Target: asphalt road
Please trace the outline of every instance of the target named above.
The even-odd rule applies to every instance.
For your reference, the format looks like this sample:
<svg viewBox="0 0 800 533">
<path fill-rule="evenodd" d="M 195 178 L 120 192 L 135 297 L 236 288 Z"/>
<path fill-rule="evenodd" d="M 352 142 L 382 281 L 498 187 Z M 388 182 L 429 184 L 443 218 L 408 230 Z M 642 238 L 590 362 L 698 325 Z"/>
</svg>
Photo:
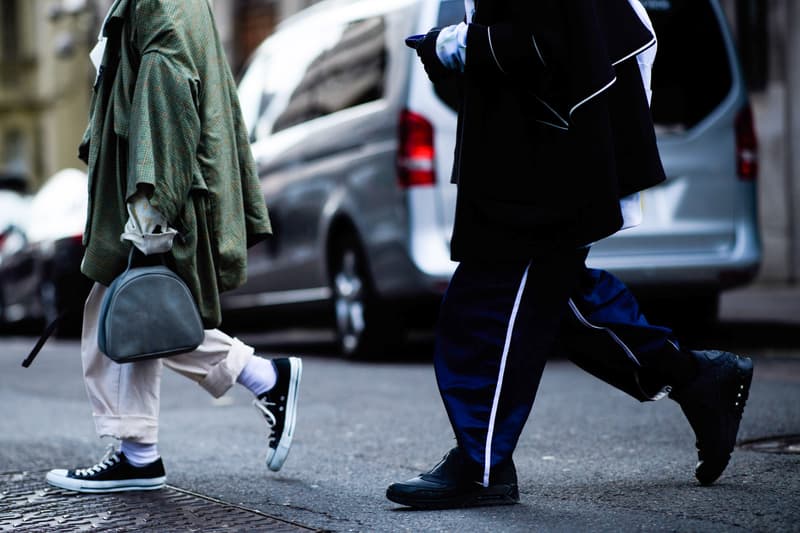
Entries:
<svg viewBox="0 0 800 533">
<path fill-rule="evenodd" d="M 641 405 L 563 361 L 549 362 L 532 415 L 515 454 L 523 503 L 510 507 L 430 512 L 402 510 L 384 498 L 385 487 L 393 481 L 408 478 L 431 467 L 454 442 L 436 390 L 426 343 L 406 347 L 407 355 L 376 363 L 343 361 L 329 354 L 327 344 L 310 344 L 304 332 L 279 337 L 243 336 L 261 343 L 261 353 L 288 352 L 306 354 L 296 441 L 284 469 L 276 475 L 263 466 L 265 428 L 250 404 L 249 393 L 238 387 L 221 400 L 214 400 L 198 387 L 167 370 L 163 382 L 160 446 L 171 485 L 320 529 L 355 531 L 800 531 L 800 454 L 776 454 L 739 450 L 720 482 L 710 488 L 698 487 L 692 475 L 695 458 L 692 432 L 676 404 L 669 400 Z M 34 339 L 0 338 L 0 473 L 44 470 L 54 467 L 88 466 L 101 456 L 106 443 L 96 439 L 82 383 L 78 344 L 52 340 L 29 370 L 18 366 Z M 739 437 L 745 440 L 777 435 L 800 435 L 800 337 L 794 326 L 728 324 L 703 341 L 746 352 L 756 359 L 755 378 Z"/>
</svg>

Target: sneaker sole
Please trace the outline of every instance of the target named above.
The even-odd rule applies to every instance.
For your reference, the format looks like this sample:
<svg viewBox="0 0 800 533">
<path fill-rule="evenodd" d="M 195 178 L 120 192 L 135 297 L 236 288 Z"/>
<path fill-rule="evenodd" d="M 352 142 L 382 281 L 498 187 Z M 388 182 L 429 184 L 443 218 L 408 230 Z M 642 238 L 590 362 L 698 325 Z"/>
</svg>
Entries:
<svg viewBox="0 0 800 533">
<path fill-rule="evenodd" d="M 743 417 L 744 407 L 748 398 L 753 374 L 753 364 L 751 358 L 741 357 L 737 356 L 736 371 L 736 375 L 734 379 L 734 390 L 739 391 L 736 402 L 742 402 L 742 415 Z M 699 462 L 695 471 L 695 476 L 701 485 L 707 486 L 713 484 L 722 474 L 726 468 L 730 460 L 731 451 L 727 456 L 716 461 L 712 460 L 707 460 Z M 740 424 L 742 416 L 737 422 Z M 739 427 L 737 424 L 737 436 Z"/>
<path fill-rule="evenodd" d="M 283 433 L 274 451 L 270 450 L 267 455 L 266 464 L 271 471 L 279 471 L 282 467 L 289 453 L 293 438 L 296 420 L 297 406 L 297 401 L 299 394 L 299 386 L 302 375 L 302 359 L 295 357 L 290 357 L 291 374 L 288 392 L 286 419 Z"/>
<path fill-rule="evenodd" d="M 62 489 L 85 493 L 103 493 L 133 491 L 142 491 L 157 490 L 163 488 L 166 484 L 166 477 L 142 479 L 132 479 L 120 481 L 89 481 L 76 479 L 51 471 L 46 476 L 46 481 L 51 485 Z"/>
<path fill-rule="evenodd" d="M 413 508 L 433 510 L 486 506 L 515 505 L 519 503 L 518 485 L 495 485 L 474 493 L 457 497 L 428 498 L 392 491 L 390 487 L 387 491 L 386 496 L 390 501 Z"/>
</svg>

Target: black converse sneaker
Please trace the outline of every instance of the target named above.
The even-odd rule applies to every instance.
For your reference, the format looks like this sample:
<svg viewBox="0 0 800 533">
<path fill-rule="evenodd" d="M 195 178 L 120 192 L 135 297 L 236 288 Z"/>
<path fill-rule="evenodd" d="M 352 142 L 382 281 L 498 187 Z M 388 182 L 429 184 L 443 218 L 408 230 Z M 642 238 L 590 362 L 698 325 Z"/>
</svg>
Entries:
<svg viewBox="0 0 800 533">
<path fill-rule="evenodd" d="M 46 480 L 49 484 L 64 489 L 87 493 L 101 493 L 127 491 L 155 490 L 164 487 L 166 480 L 165 470 L 161 458 L 149 464 L 139 467 L 132 465 L 121 451 L 117 451 L 111 448 L 100 462 L 89 468 L 72 470 L 54 469 L 47 473 Z"/>
<path fill-rule="evenodd" d="M 277 379 L 275 386 L 267 392 L 260 395 L 253 403 L 256 408 L 263 416 L 270 428 L 266 461 L 268 468 L 273 471 L 279 471 L 288 455 L 294 432 L 296 417 L 298 392 L 302 373 L 302 362 L 299 357 L 273 359 L 273 363 L 276 369 Z"/>
</svg>

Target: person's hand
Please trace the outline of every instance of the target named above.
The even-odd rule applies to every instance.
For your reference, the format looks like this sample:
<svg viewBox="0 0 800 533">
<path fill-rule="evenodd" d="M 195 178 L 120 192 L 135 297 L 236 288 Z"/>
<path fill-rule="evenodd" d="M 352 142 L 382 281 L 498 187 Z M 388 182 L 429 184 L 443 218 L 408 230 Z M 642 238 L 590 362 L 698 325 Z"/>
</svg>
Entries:
<svg viewBox="0 0 800 533">
<path fill-rule="evenodd" d="M 436 48 L 437 39 L 440 31 L 437 27 L 428 32 L 416 47 L 416 51 L 423 65 L 427 75 L 431 82 L 435 84 L 452 74 L 444 65 L 443 65 L 438 56 Z"/>
</svg>

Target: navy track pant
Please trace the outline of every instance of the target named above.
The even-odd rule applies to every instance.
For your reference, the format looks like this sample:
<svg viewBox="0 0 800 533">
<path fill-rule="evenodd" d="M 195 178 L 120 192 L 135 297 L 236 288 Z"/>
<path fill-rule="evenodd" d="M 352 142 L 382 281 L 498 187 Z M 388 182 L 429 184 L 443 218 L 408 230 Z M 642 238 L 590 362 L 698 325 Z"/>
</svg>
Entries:
<svg viewBox="0 0 800 533">
<path fill-rule="evenodd" d="M 438 385 L 459 445 L 473 461 L 483 466 L 483 483 L 487 485 L 491 467 L 511 457 L 532 406 L 547 358 L 556 351 L 563 353 L 584 369 L 642 401 L 658 397 L 666 388 L 666 383 L 643 385 L 638 378 L 643 358 L 658 356 L 678 348 L 669 329 L 650 325 L 641 313 L 634 297 L 621 281 L 605 271 L 585 267 L 586 249 L 575 252 L 530 260 L 506 263 L 465 262 L 458 266 L 443 299 L 437 330 L 434 362 Z"/>
</svg>

